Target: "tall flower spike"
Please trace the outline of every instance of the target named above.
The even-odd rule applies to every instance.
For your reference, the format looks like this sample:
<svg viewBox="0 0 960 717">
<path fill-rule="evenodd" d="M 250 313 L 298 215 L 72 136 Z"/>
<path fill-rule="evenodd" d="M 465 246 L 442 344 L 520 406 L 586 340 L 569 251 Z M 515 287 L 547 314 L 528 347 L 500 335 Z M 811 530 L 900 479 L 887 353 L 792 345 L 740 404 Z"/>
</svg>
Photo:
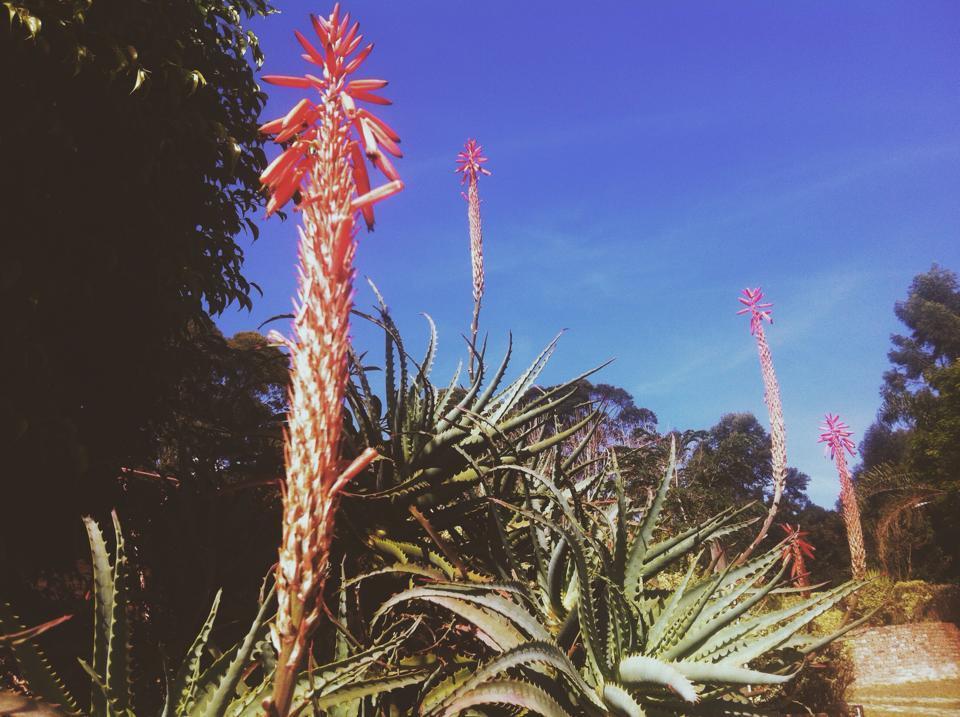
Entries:
<svg viewBox="0 0 960 717">
<path fill-rule="evenodd" d="M 357 102 L 389 106 L 390 101 L 375 93 L 387 85 L 385 80 L 351 78 L 374 48 L 371 43 L 355 54 L 362 41 L 358 23 L 350 24 L 349 13 L 340 16 L 338 3 L 328 19 L 311 15 L 312 25 L 319 42 L 316 46 L 298 30 L 294 34 L 305 52 L 301 57 L 318 68 L 317 75 L 309 73 L 302 76 L 265 75 L 264 81 L 277 86 L 316 90 L 318 97 L 316 102 L 304 97 L 285 116 L 261 125 L 261 132 L 272 135 L 275 142 L 289 144 L 261 175 L 261 181 L 271 193 L 267 208 L 268 216 L 283 207 L 301 187 L 317 158 L 310 155 L 318 151 L 324 141 L 335 141 L 345 147 L 350 176 L 341 178 L 347 183 L 338 186 L 340 193 L 349 190 L 354 209 L 361 212 L 369 230 L 374 226 L 373 204 L 399 191 L 404 186 L 387 154 L 402 158 L 397 132 Z M 390 181 L 372 192 L 364 156 Z M 337 137 L 329 136 L 327 132 L 335 132 Z"/>
<path fill-rule="evenodd" d="M 764 396 L 769 415 L 771 438 L 771 457 L 774 493 L 767 515 L 755 539 L 737 558 L 737 563 L 742 565 L 768 533 L 779 507 L 785 485 L 787 462 L 784 421 L 779 386 L 774 369 L 772 358 L 765 336 L 763 325 L 764 320 L 772 324 L 772 303 L 762 301 L 763 297 L 762 291 L 759 287 L 754 289 L 746 288 L 738 301 L 745 306 L 737 314 L 750 314 L 750 330 L 756 341 L 765 392 Z"/>
<path fill-rule="evenodd" d="M 467 192 L 464 196 L 468 204 L 468 215 L 473 286 L 474 310 L 471 328 L 472 343 L 476 347 L 480 309 L 484 290 L 484 278 L 482 228 L 478 187 L 478 175 L 483 174 L 488 176 L 492 173 L 483 166 L 488 160 L 482 153 L 482 147 L 473 139 L 468 139 L 462 151 L 458 153 L 456 173 L 462 173 L 461 184 L 467 183 L 468 187 Z M 473 379 L 474 353 L 471 349 L 469 371 L 471 380 Z"/>
<path fill-rule="evenodd" d="M 271 636 L 279 653 L 272 694 L 263 707 L 274 717 L 285 717 L 290 709 L 296 673 L 320 614 L 339 493 L 377 454 L 369 449 L 344 469 L 339 453 L 353 289 L 356 222 L 360 213 L 372 229 L 374 203 L 399 191 L 403 186 L 385 152 L 399 156 L 397 135 L 384 122 L 356 104 L 361 101 L 383 104 L 387 101 L 374 93 L 387 83 L 380 80 L 348 80 L 371 50 L 369 45 L 351 58 L 362 41 L 357 25 L 336 6 L 328 18 L 311 17 L 318 44 L 296 32 L 305 59 L 320 69 L 301 77 L 270 76 L 264 79 L 276 85 L 317 90 L 318 101 L 302 100 L 285 116 L 261 128 L 287 147 L 260 177 L 270 193 L 268 214 L 280 209 L 299 191 L 302 223 L 299 233 L 299 278 L 292 339 L 279 338 L 289 349 L 291 364 L 290 405 L 285 443 L 286 480 L 283 501 L 282 539 L 276 573 L 278 610 Z M 368 159 L 392 181 L 372 189 L 366 166 Z"/>
<path fill-rule="evenodd" d="M 835 463 L 841 485 L 840 496 L 842 512 L 850 550 L 852 575 L 856 579 L 862 579 L 866 573 L 866 564 L 865 549 L 860 514 L 854 486 L 846 462 L 846 452 L 853 456 L 856 452 L 855 445 L 851 438 L 852 432 L 847 425 L 835 414 L 827 413 L 825 417 L 825 423 L 820 426 L 821 433 L 817 443 L 825 443 L 831 458 Z"/>
</svg>

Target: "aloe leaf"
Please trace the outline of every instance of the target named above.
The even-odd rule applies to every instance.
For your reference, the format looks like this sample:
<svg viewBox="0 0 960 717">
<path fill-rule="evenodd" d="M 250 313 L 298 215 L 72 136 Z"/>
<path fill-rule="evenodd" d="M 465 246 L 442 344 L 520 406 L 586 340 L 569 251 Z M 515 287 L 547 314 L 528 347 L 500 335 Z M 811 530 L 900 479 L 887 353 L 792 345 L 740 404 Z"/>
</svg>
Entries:
<svg viewBox="0 0 960 717">
<path fill-rule="evenodd" d="M 868 622 L 885 605 L 881 604 L 860 618 L 849 622 L 843 627 L 824 637 L 817 639 L 798 647 L 798 651 L 803 655 L 806 655 L 816 651 L 854 629 Z"/>
<path fill-rule="evenodd" d="M 58 707 L 68 713 L 74 715 L 79 714 L 79 710 L 73 697 L 67 690 L 59 676 L 51 666 L 45 654 L 33 641 L 11 642 L 11 648 L 21 675 L 34 695 L 48 704 Z M 10 633 L 22 631 L 23 626 L 8 604 L 0 600 L 0 630 Z"/>
<path fill-rule="evenodd" d="M 676 449 L 675 438 L 671 437 L 670 451 L 667 467 L 654 498 L 642 519 L 639 530 L 634 540 L 629 553 L 625 570 L 624 587 L 627 596 L 633 598 L 639 593 L 641 576 L 640 571 L 664 502 L 676 469 Z"/>
<path fill-rule="evenodd" d="M 106 676 L 113 633 L 115 587 L 113 577 L 113 572 L 103 535 L 98 524 L 90 517 L 84 517 L 83 521 L 86 529 L 90 546 L 93 575 L 94 621 L 94 633 L 92 663 L 89 667 L 98 676 Z M 100 689 L 94 681 L 91 691 L 91 713 L 95 715 L 107 715 L 110 711 L 105 695 L 105 689 Z"/>
<path fill-rule="evenodd" d="M 494 399 L 490 412 L 486 416 L 490 422 L 496 424 L 500 422 L 506 414 L 526 392 L 533 384 L 551 357 L 563 332 L 557 334 L 554 338 L 541 352 L 523 374 L 498 397 Z"/>
<path fill-rule="evenodd" d="M 200 674 L 200 662 L 215 620 L 222 594 L 222 590 L 217 592 L 210 611 L 197 636 L 188 651 L 171 685 L 171 702 L 174 706 L 175 714 L 180 715 L 186 713 L 193 700 L 195 688 Z"/>
<path fill-rule="evenodd" d="M 566 558 L 568 551 L 568 545 L 565 539 L 561 538 L 557 543 L 552 552 L 547 573 L 547 584 L 549 600 L 552 608 L 558 616 L 563 617 L 567 611 L 562 601 L 562 595 L 566 574 Z"/>
<path fill-rule="evenodd" d="M 508 332 L 508 341 L 506 350 L 503 358 L 496 371 L 495 371 L 483 393 L 479 395 L 472 408 L 475 413 L 482 415 L 491 399 L 500 385 L 511 360 L 513 347 L 512 332 Z"/>
<path fill-rule="evenodd" d="M 463 362 L 459 361 L 455 372 L 452 379 L 443 393 L 434 410 L 433 422 L 436 423 L 440 421 L 445 412 L 449 410 L 449 406 L 454 397 L 456 388 L 459 382 L 459 378 L 462 372 Z"/>
<path fill-rule="evenodd" d="M 701 621 L 686 631 L 683 638 L 674 646 L 662 654 L 665 659 L 675 660 L 688 655 L 697 649 L 711 636 L 747 612 L 764 598 L 769 590 L 779 583 L 786 571 L 787 565 L 785 561 L 777 575 L 767 583 L 768 591 L 758 591 L 748 599 L 744 600 L 733 609 L 711 621 L 709 615 L 701 615 Z"/>
<path fill-rule="evenodd" d="M 521 449 L 520 455 L 524 457 L 529 457 L 537 455 L 561 443 L 578 432 L 591 421 L 596 420 L 599 414 L 595 412 L 568 428 L 536 443 L 528 445 Z"/>
<path fill-rule="evenodd" d="M 715 664 L 700 662 L 681 662 L 671 663 L 675 669 L 690 680 L 701 683 L 719 683 L 765 685 L 782 684 L 792 679 L 794 675 L 776 675 L 723 663 Z"/>
<path fill-rule="evenodd" d="M 648 632 L 646 643 L 648 651 L 653 651 L 662 641 L 667 628 L 672 622 L 677 612 L 677 606 L 684 594 L 702 554 L 698 554 L 690 562 L 689 568 L 680 584 L 673 592 Z"/>
<path fill-rule="evenodd" d="M 803 604 L 804 611 L 784 626 L 754 640 L 722 658 L 720 662 L 728 664 L 745 664 L 765 653 L 778 647 L 804 626 L 841 600 L 861 587 L 863 583 L 852 582 L 843 586 L 829 597 L 824 599 L 812 599 Z"/>
<path fill-rule="evenodd" d="M 323 688 L 305 694 L 298 703 L 294 704 L 292 712 L 296 713 L 308 705 L 321 709 L 328 709 L 337 705 L 390 691 L 421 682 L 430 672 L 425 669 L 421 668 L 352 681 L 347 684 L 327 691 Z"/>
<path fill-rule="evenodd" d="M 590 443 L 602 423 L 602 418 L 597 420 L 584 437 L 571 452 L 561 463 L 561 469 L 565 472 L 569 471 L 578 458 L 583 454 L 583 452 Z"/>
<path fill-rule="evenodd" d="M 111 513 L 114 530 L 116 546 L 112 577 L 113 590 L 112 613 L 109 648 L 105 676 L 105 681 L 118 709 L 122 711 L 127 710 L 131 704 L 130 643 L 130 630 L 126 598 L 128 566 L 123 535 L 116 511 Z"/>
<path fill-rule="evenodd" d="M 89 663 L 78 657 L 78 662 L 84 671 L 90 679 L 93 686 L 91 690 L 99 695 L 98 703 L 102 703 L 104 712 L 98 713 L 91 713 L 98 716 L 101 715 L 108 716 L 127 717 L 130 713 L 124 710 L 118 708 L 115 698 L 110 692 L 109 688 L 100 676 Z"/>
<path fill-rule="evenodd" d="M 572 717 L 556 700 L 541 689 L 529 683 L 516 680 L 500 680 L 486 683 L 460 696 L 445 709 L 444 717 L 451 717 L 471 707 L 489 704 L 501 704 L 524 708 L 544 717 Z"/>
<path fill-rule="evenodd" d="M 533 641 L 516 647 L 500 655 L 476 670 L 446 698 L 440 702 L 435 709 L 440 709 L 454 701 L 463 694 L 491 680 L 498 675 L 519 667 L 541 665 L 553 668 L 578 690 L 581 696 L 592 702 L 599 708 L 603 708 L 603 704 L 597 697 L 590 685 L 584 680 L 568 657 L 552 643 Z"/>
<path fill-rule="evenodd" d="M 264 632 L 263 625 L 276 588 L 271 588 L 270 592 L 266 595 L 250 628 L 243 641 L 233 650 L 227 652 L 223 657 L 232 656 L 229 660 L 220 660 L 208 669 L 198 681 L 197 690 L 198 696 L 189 714 L 198 717 L 222 717 L 233 699 L 244 670 L 250 659 L 255 643 Z"/>
<path fill-rule="evenodd" d="M 646 717 L 646 713 L 629 692 L 619 685 L 615 683 L 610 682 L 603 685 L 603 700 L 610 709 L 611 713 L 620 717 Z"/>
<path fill-rule="evenodd" d="M 603 678 L 606 671 L 605 647 L 598 626 L 597 612 L 585 555 L 583 550 L 582 541 L 586 536 L 582 533 L 577 523 L 572 524 L 570 531 L 537 513 L 502 502 L 500 503 L 531 521 L 540 523 L 560 534 L 569 544 L 574 561 L 580 594 L 578 605 L 578 618 L 588 659 L 598 681 Z"/>
<path fill-rule="evenodd" d="M 428 690 L 419 701 L 420 715 L 424 716 L 430 714 L 465 682 L 474 674 L 474 670 L 471 666 L 457 670 Z"/>
<path fill-rule="evenodd" d="M 676 666 L 649 656 L 635 655 L 626 658 L 619 663 L 618 672 L 621 681 L 627 685 L 649 683 L 667 686 L 687 702 L 696 703 L 699 698 L 689 679 L 677 670 Z"/>
<path fill-rule="evenodd" d="M 438 589 L 430 587 L 415 587 L 393 595 L 378 609 L 375 618 L 381 616 L 384 611 L 401 602 L 412 600 L 421 600 L 432 601 L 436 598 L 451 598 L 479 605 L 506 618 L 522 629 L 534 640 L 550 641 L 550 635 L 537 619 L 516 603 L 494 594 L 487 595 Z"/>
</svg>

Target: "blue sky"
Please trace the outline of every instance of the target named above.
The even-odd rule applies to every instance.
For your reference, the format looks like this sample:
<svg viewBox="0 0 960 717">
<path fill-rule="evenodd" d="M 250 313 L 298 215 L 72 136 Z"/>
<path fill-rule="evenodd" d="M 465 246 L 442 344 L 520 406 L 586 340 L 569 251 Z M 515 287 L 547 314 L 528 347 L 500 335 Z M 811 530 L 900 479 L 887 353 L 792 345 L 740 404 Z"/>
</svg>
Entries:
<svg viewBox="0 0 960 717">
<path fill-rule="evenodd" d="M 407 189 L 377 207 L 378 230 L 361 238 L 357 272 L 375 280 L 413 347 L 426 340 L 425 311 L 439 324 L 441 353 L 435 380 L 445 384 L 461 355 L 472 308 L 466 210 L 454 168 L 454 156 L 469 136 L 483 143 L 494 176 L 481 180 L 487 287 L 481 323 L 497 356 L 513 330 L 517 369 L 560 329 L 568 329 L 543 379 L 554 382 L 616 356 L 597 379 L 622 386 L 659 415 L 661 428 L 708 428 L 726 411 L 753 411 L 766 423 L 756 350 L 735 298 L 743 287 L 761 285 L 774 306 L 775 325 L 766 329 L 783 392 L 790 464 L 811 475 L 810 497 L 831 506 L 839 490 L 831 466 L 816 443 L 818 420 L 826 410 L 842 414 L 859 438 L 874 418 L 890 333 L 899 330 L 892 309 L 915 275 L 935 262 L 960 271 L 960 5 L 954 2 L 675 2 L 671 3 L 411 0 L 407 2 L 355 1 L 347 6 L 376 47 L 362 76 L 387 79 L 394 106 L 379 112 L 400 133 L 406 157 L 397 163 Z M 294 289 L 295 219 L 263 221 L 260 240 L 240 239 L 247 252 L 246 275 L 265 289 L 251 313 L 230 309 L 218 322 L 226 333 L 255 328 L 265 318 L 288 310 Z M 265 73 L 298 74 L 306 70 L 291 32 L 309 29 L 308 11 L 329 12 L 327 5 L 280 2 L 282 12 L 254 25 L 266 55 Z M 297 91 L 265 86 L 271 97 L 263 119 L 280 116 L 299 98 Z M 382 344 L 368 328 L 356 325 L 355 340 L 375 357 Z M 361 283 L 356 305 L 367 308 L 374 298 Z"/>
</svg>

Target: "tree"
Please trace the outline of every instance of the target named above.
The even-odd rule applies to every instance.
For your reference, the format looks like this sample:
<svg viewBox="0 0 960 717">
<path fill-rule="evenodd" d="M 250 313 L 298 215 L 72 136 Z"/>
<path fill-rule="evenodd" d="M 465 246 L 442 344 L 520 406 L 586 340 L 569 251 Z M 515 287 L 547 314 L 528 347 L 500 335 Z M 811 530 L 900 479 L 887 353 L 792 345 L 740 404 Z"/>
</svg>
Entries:
<svg viewBox="0 0 960 717">
<path fill-rule="evenodd" d="M 3 157 L 3 242 L 0 246 L 0 300 L 5 337 L 0 367 L 0 453 L 3 457 L 5 505 L 17 507 L 5 512 L 0 538 L 1 559 L 27 565 L 40 555 L 48 565 L 84 554 L 76 516 L 100 510 L 114 502 L 118 467 L 139 464 L 152 456 L 158 426 L 168 419 L 182 381 L 194 371 L 194 338 L 211 326 L 206 312 L 218 313 L 231 304 L 249 306 L 252 286 L 241 274 L 243 253 L 236 241 L 242 230 L 256 231 L 250 216 L 262 205 L 257 178 L 266 162 L 256 124 L 264 102 L 250 60 L 260 61 L 256 37 L 244 28 L 240 17 L 268 14 L 265 0 L 177 0 L 161 3 L 130 3 L 123 0 L 19 0 L 6 4 L 12 21 L 0 29 L 0 95 L 10 111 L 0 112 L 0 153 Z"/>
<path fill-rule="evenodd" d="M 955 273 L 934 264 L 929 272 L 915 276 L 905 300 L 896 303 L 894 311 L 910 332 L 891 336 L 893 347 L 888 355 L 893 367 L 885 373 L 881 394 L 883 401 L 877 422 L 867 431 L 862 446 L 863 464 L 858 477 L 866 486 L 865 511 L 883 565 L 897 576 L 906 577 L 912 573 L 931 578 L 952 578 L 960 574 L 960 537 L 954 516 L 960 507 L 956 491 L 960 481 L 960 283 Z"/>
</svg>

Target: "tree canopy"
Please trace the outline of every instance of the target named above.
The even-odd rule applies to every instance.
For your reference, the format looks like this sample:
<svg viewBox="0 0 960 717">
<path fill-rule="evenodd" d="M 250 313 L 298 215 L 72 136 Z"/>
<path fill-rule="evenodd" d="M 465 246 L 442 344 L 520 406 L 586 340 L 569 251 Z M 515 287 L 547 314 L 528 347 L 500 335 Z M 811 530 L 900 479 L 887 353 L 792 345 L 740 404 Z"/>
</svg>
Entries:
<svg viewBox="0 0 960 717">
<path fill-rule="evenodd" d="M 883 402 L 877 420 L 865 434 L 861 447 L 863 462 L 859 477 L 865 512 L 881 562 L 894 575 L 915 575 L 940 579 L 960 575 L 960 539 L 955 518 L 958 504 L 957 489 L 960 484 L 960 283 L 954 272 L 934 264 L 931 270 L 914 278 L 905 300 L 897 302 L 893 310 L 909 332 L 891 336 L 892 348 L 888 354 L 892 367 L 884 375 L 881 395 Z"/>
<path fill-rule="evenodd" d="M 197 369 L 194 338 L 212 330 L 207 312 L 218 313 L 231 304 L 249 307 L 252 285 L 243 277 L 239 234 L 257 231 L 251 218 L 262 202 L 257 176 L 266 162 L 256 124 L 265 99 L 254 78 L 254 63 L 261 61 L 256 37 L 244 27 L 243 18 L 270 12 L 265 0 L 177 0 L 161 3 L 132 3 L 121 0 L 18 0 L 5 4 L 10 19 L 0 27 L 0 93 L 8 110 L 0 114 L 0 153 L 3 157 L 4 240 L 0 246 L 0 294 L 5 337 L 0 369 L 0 450 L 4 454 L 6 501 L 24 508 L 3 519 L 5 541 L 33 529 L 36 541 L 62 554 L 61 526 L 76 527 L 79 512 L 105 509 L 119 465 L 137 465 L 153 456 L 157 424 L 168 418 L 182 381 Z"/>
</svg>

